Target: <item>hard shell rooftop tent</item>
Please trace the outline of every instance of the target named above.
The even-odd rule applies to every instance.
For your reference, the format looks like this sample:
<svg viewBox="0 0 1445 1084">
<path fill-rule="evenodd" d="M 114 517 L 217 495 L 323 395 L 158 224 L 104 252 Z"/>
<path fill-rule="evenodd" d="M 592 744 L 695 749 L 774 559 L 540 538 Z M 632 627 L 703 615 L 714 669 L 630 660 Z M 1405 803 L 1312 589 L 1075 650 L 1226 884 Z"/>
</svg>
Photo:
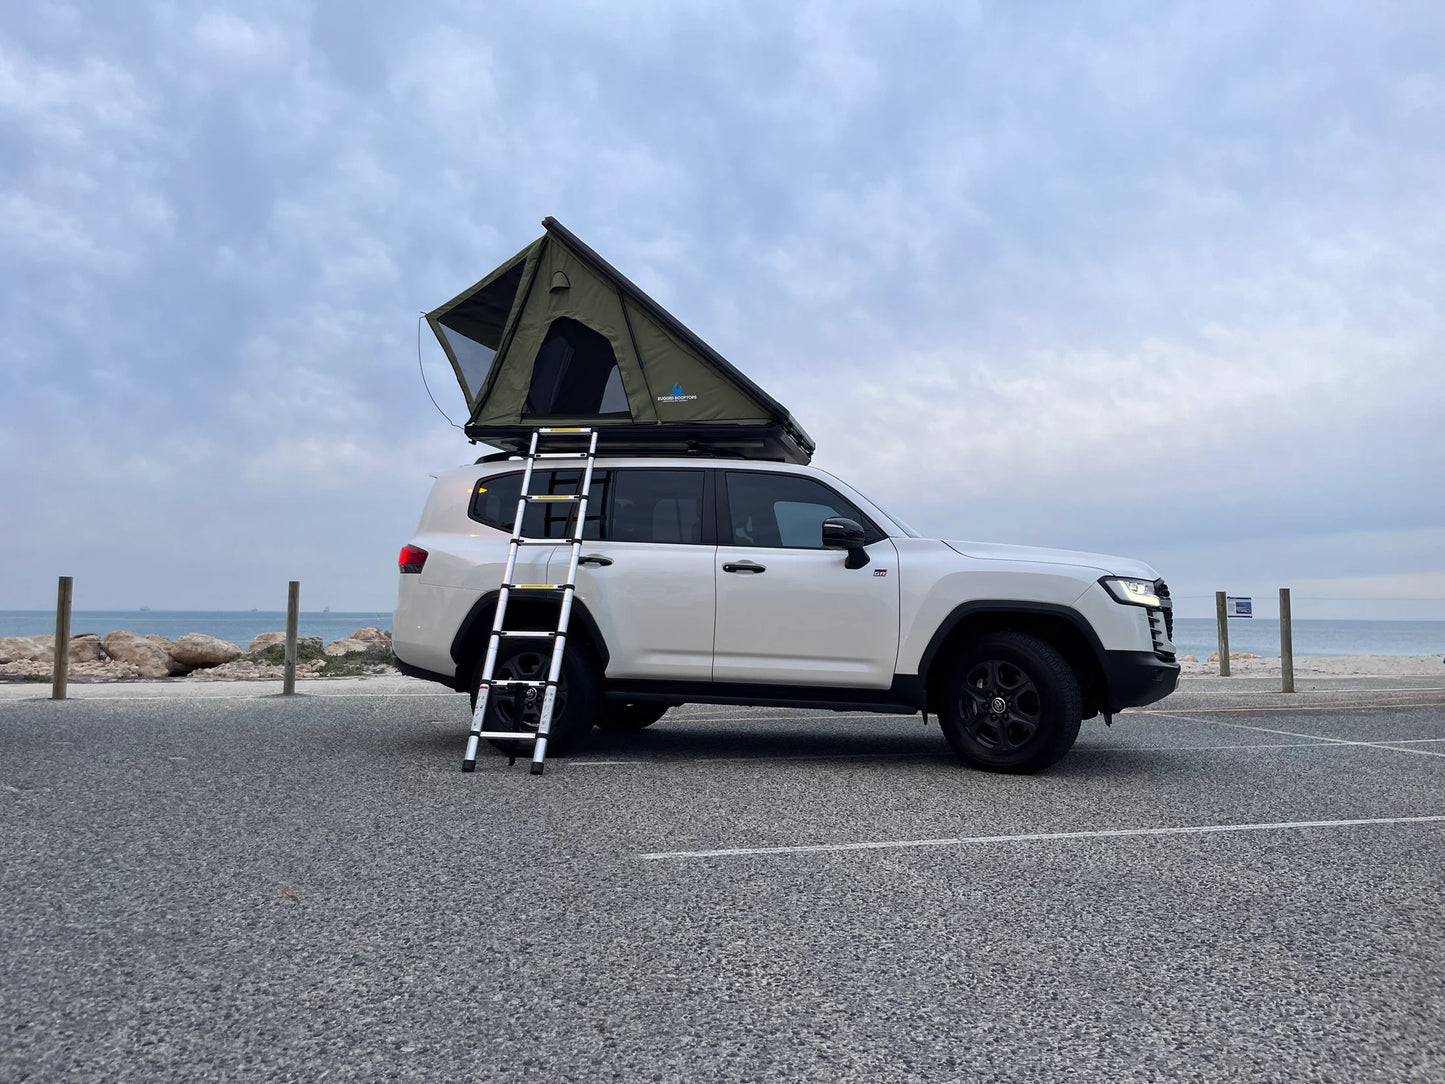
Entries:
<svg viewBox="0 0 1445 1084">
<path fill-rule="evenodd" d="M 700 453 L 807 463 L 815 444 L 785 408 L 550 216 L 543 236 L 470 288 L 425 316 L 452 364 L 471 412 L 465 430 L 469 438 L 512 451 L 526 448 L 532 430 L 540 426 L 595 426 L 600 430 L 599 447 L 607 452 Z"/>
</svg>

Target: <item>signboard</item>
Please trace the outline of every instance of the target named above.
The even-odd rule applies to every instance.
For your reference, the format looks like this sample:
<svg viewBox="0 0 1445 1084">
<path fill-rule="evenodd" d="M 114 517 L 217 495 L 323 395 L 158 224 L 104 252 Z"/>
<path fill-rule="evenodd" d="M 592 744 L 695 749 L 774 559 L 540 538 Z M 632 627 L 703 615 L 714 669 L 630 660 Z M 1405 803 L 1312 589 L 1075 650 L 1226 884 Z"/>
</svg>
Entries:
<svg viewBox="0 0 1445 1084">
<path fill-rule="evenodd" d="M 1226 596 L 1226 615 L 1231 618 L 1252 618 L 1252 597 L 1238 597 Z"/>
</svg>

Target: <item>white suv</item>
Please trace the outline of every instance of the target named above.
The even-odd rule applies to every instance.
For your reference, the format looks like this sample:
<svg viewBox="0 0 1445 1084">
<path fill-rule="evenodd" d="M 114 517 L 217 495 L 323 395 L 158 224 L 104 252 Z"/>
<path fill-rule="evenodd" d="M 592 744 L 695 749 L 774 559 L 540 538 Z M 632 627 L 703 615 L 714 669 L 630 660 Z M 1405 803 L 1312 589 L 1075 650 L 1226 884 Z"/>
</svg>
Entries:
<svg viewBox="0 0 1445 1084">
<path fill-rule="evenodd" d="M 549 753 L 564 753 L 592 729 L 641 729 L 681 703 L 698 702 L 936 715 L 950 745 L 964 762 L 984 770 L 1023 773 L 1047 768 L 1071 749 L 1083 718 L 1153 702 L 1173 692 L 1177 681 L 1169 591 L 1152 568 L 1135 560 L 1097 554 L 922 538 L 849 486 L 817 467 L 754 460 L 651 456 L 597 458 Z M 475 695 L 508 550 L 525 463 L 502 452 L 438 476 L 412 541 L 402 550 L 392 646 L 402 671 Z M 560 583 L 566 576 L 574 504 L 529 503 L 522 535 L 559 542 L 520 550 L 515 582 Z M 503 640 L 497 678 L 545 678 L 550 640 Z M 555 629 L 560 594 L 513 593 L 505 619 L 509 629 Z M 486 730 L 536 728 L 537 696 L 496 689 L 489 704 Z M 575 493 L 581 471 L 538 466 L 531 492 Z"/>
</svg>

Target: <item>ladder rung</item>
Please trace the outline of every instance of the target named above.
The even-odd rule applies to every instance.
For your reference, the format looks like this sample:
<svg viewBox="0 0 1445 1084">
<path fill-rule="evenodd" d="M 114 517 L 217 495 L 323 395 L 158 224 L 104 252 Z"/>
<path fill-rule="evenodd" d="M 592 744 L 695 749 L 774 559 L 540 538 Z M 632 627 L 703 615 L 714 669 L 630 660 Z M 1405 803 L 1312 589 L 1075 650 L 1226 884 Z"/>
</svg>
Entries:
<svg viewBox="0 0 1445 1084">
<path fill-rule="evenodd" d="M 538 432 L 544 434 L 560 433 L 569 434 L 592 434 L 592 428 L 543 427 L 538 429 Z"/>
<path fill-rule="evenodd" d="M 500 586 L 505 589 L 514 590 L 552 590 L 575 589 L 575 585 L 570 583 L 554 584 L 523 584 L 515 583 L 509 584 L 505 583 Z"/>
<path fill-rule="evenodd" d="M 506 630 L 494 630 L 494 635 L 504 638 L 554 638 L 559 634 L 555 631 Z"/>
<path fill-rule="evenodd" d="M 567 452 L 539 452 L 534 454 L 530 454 L 525 458 L 540 459 L 561 459 L 590 458 L 592 453 L 585 451 L 571 451 Z"/>
<path fill-rule="evenodd" d="M 567 543 L 573 540 L 567 538 L 551 539 L 513 538 L 510 540 L 515 544 L 523 546 L 534 545 L 557 545 Z"/>
<path fill-rule="evenodd" d="M 482 731 L 468 736 L 483 739 L 501 739 L 536 742 L 537 736 L 534 732 L 488 731 Z"/>
<path fill-rule="evenodd" d="M 545 501 L 568 502 L 576 502 L 584 499 L 584 494 L 561 494 L 557 495 L 547 494 L 523 494 L 520 499 L 524 501 Z"/>
<path fill-rule="evenodd" d="M 545 687 L 551 683 L 546 680 L 500 679 L 484 679 L 479 682 L 480 685 L 496 688 L 513 686 L 534 687 Z"/>
</svg>

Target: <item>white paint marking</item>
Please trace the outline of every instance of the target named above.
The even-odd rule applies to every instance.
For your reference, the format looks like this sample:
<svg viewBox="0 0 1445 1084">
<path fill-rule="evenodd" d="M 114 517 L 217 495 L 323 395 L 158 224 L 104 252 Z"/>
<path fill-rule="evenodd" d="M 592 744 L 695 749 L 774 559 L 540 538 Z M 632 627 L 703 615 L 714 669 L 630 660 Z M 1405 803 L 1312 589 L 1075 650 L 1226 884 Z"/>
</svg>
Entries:
<svg viewBox="0 0 1445 1084">
<path fill-rule="evenodd" d="M 1169 712 L 1168 718 L 1225 727 L 1299 738 L 1306 738 L 1328 744 L 1383 749 L 1387 749 L 1406 754 L 1436 757 L 1445 757 L 1445 753 L 1421 749 L 1403 748 L 1384 742 L 1369 742 L 1340 739 L 1324 736 L 1225 722 L 1208 718 L 1200 718 L 1177 712 Z M 1167 713 L 1143 711 L 1139 714 L 1153 714 L 1163 715 Z"/>
<path fill-rule="evenodd" d="M 911 840 L 725 849 L 644 853 L 638 857 L 646 860 L 749 856 L 957 846 L 969 844 L 985 844 L 1229 833 L 1276 830 L 1290 830 L 1440 822 L 1445 822 L 1445 815 L 1426 816 L 1174 827 L 1123 829 Z"/>
</svg>

